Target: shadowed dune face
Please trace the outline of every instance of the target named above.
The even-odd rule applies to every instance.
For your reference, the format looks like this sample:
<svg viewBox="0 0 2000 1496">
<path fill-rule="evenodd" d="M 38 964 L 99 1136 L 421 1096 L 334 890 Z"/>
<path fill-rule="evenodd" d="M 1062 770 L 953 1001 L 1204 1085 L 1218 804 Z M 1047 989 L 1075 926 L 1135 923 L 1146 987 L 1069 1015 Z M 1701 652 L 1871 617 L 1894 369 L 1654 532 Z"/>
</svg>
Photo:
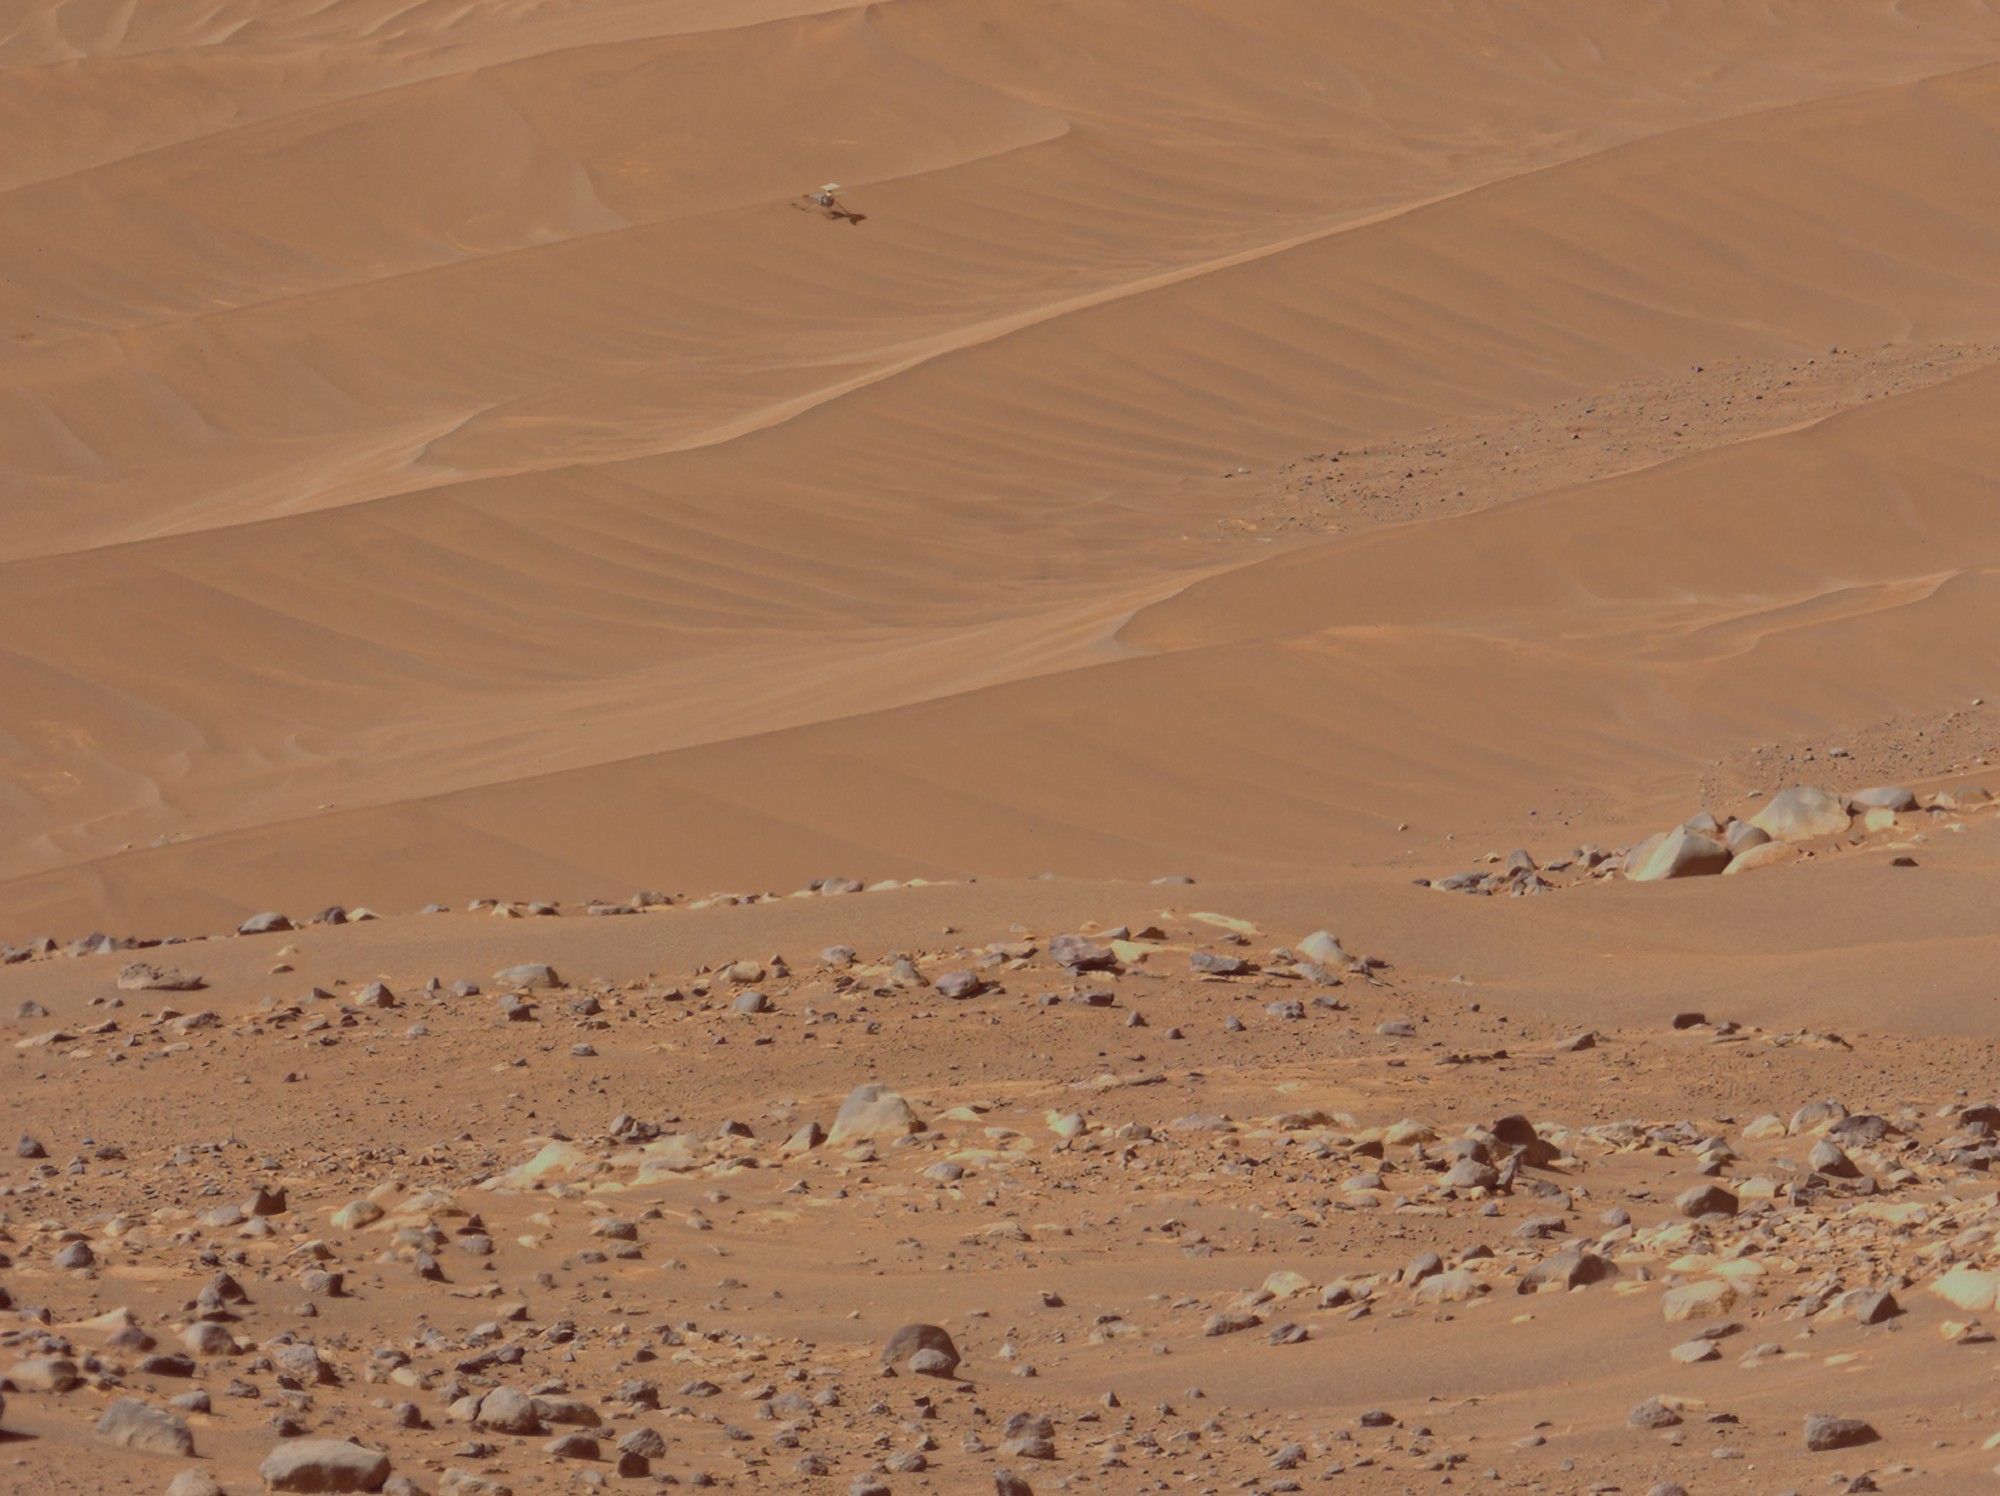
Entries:
<svg viewBox="0 0 2000 1496">
<path fill-rule="evenodd" d="M 1947 710 L 1980 689 L 1995 562 L 1991 380 L 1966 351 L 2000 338 L 2000 19 L 1988 5 L 1420 5 L 1116 6 L 724 4 L 35 4 L 0 30 L 0 667 L 5 934 L 90 923 L 206 922 L 246 904 L 781 881 L 849 864 L 891 871 L 1144 873 L 1200 863 L 1242 874 L 1403 856 L 1402 821 L 1521 836 L 1528 810 L 1569 804 L 1616 830 L 1686 799 L 1700 766 L 1759 740 Z M 1459 422 L 1502 424 L 1639 379 L 1663 382 L 1690 456 L 1487 509 L 1476 447 L 1457 483 L 1465 512 L 1290 549 L 1252 526 L 1279 463 Z M 1704 367 L 1768 368 L 1883 345 L 1952 355 L 1951 380 L 1797 432 L 1703 450 Z M 798 198 L 828 180 L 865 222 L 830 221 Z"/>
</svg>

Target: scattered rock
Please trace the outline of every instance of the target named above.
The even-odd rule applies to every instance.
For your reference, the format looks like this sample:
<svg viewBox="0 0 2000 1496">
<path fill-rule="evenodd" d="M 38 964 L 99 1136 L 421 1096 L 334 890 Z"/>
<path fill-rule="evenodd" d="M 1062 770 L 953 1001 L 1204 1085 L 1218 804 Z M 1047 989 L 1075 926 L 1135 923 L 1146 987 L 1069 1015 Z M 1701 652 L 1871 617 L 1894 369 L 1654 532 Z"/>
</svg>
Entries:
<svg viewBox="0 0 2000 1496">
<path fill-rule="evenodd" d="M 1625 875 L 1629 881 L 1644 882 L 1719 874 L 1728 866 L 1731 856 L 1729 849 L 1715 837 L 1681 826 L 1655 840 L 1641 843 L 1626 860 Z"/>
<path fill-rule="evenodd" d="M 922 1124 L 909 1104 L 900 1094 L 879 1083 L 869 1082 L 855 1087 L 843 1102 L 827 1135 L 828 1146 L 838 1147 L 851 1142 L 902 1137 L 922 1130 Z"/>
<path fill-rule="evenodd" d="M 1679 1426 L 1683 1421 L 1683 1417 L 1656 1397 L 1637 1404 L 1628 1415 L 1628 1425 L 1637 1428 L 1655 1430 Z"/>
<path fill-rule="evenodd" d="M 494 973 L 492 980 L 497 986 L 528 990 L 551 989 L 563 985 L 558 974 L 552 966 L 540 963 L 526 963 L 505 968 Z"/>
<path fill-rule="evenodd" d="M 959 1352 L 948 1332 L 937 1325 L 915 1323 L 902 1326 L 888 1339 L 881 1356 L 882 1365 L 889 1366 L 903 1364 L 920 1355 L 929 1355 L 923 1370 L 932 1375 L 949 1377 L 954 1374 L 960 1362 Z"/>
<path fill-rule="evenodd" d="M 345 1440 L 300 1438 L 282 1442 L 267 1455 L 259 1469 L 267 1490 L 283 1492 L 331 1493 L 379 1492 L 390 1475 L 391 1463 L 386 1455 Z"/>
<path fill-rule="evenodd" d="M 1840 797 L 1815 787 L 1797 786 L 1778 793 L 1765 807 L 1750 818 L 1750 823 L 1778 842 L 1794 842 L 1838 834 L 1847 830 L 1849 823 L 1848 803 Z"/>
<path fill-rule="evenodd" d="M 1877 1441 L 1880 1436 L 1871 1425 L 1860 1419 L 1822 1414 L 1813 1414 L 1804 1421 L 1804 1443 L 1807 1451 L 1824 1452 L 1859 1446 Z"/>
<path fill-rule="evenodd" d="M 135 962 L 126 964 L 119 973 L 115 984 L 122 990 L 197 991 L 206 985 L 201 975 L 188 973 L 174 968 L 164 968 L 144 963 Z"/>
<path fill-rule="evenodd" d="M 96 1424 L 95 1437 L 106 1444 L 145 1453 L 189 1457 L 195 1455 L 195 1443 L 187 1422 L 177 1416 L 132 1397 L 121 1397 L 109 1404 Z"/>
</svg>

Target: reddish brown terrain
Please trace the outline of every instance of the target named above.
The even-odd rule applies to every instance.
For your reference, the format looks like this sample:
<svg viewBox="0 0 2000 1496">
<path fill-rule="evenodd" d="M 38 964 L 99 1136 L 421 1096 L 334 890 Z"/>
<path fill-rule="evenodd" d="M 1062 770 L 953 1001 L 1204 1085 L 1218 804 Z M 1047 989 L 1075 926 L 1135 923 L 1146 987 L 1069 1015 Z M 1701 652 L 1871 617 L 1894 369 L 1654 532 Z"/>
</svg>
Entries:
<svg viewBox="0 0 2000 1496">
<path fill-rule="evenodd" d="M 1512 1490 L 1563 1493 L 1985 1491 L 2000 1472 L 2000 649 L 2000 8 L 1979 0 L 1274 0 L 1255 6 L 967 0 L 21 0 L 0 10 L 0 1209 L 0 1492 L 469 1495 L 706 1487 L 835 1493 Z"/>
</svg>

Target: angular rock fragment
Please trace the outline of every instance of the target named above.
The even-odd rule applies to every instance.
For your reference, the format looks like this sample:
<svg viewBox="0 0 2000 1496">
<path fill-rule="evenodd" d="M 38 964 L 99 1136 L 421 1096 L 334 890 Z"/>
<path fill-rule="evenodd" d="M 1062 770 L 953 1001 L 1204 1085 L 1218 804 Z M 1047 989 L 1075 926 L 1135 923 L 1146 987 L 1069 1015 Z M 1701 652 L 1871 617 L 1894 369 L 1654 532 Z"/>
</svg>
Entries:
<svg viewBox="0 0 2000 1496">
<path fill-rule="evenodd" d="M 1814 1413 L 1805 1420 L 1803 1438 L 1806 1449 L 1813 1452 L 1824 1452 L 1854 1447 L 1874 1442 L 1881 1437 L 1872 1426 L 1862 1419 Z"/>
<path fill-rule="evenodd" d="M 1647 882 L 1719 874 L 1729 865 L 1731 855 L 1729 849 L 1713 836 L 1681 826 L 1657 839 L 1641 843 L 1627 858 L 1624 874 L 1630 882 Z"/>
<path fill-rule="evenodd" d="M 106 1444 L 145 1453 L 187 1457 L 195 1454 L 194 1438 L 186 1422 L 177 1416 L 133 1397 L 122 1397 L 109 1404 L 95 1426 L 95 1437 Z"/>
<path fill-rule="evenodd" d="M 827 1135 L 827 1145 L 836 1147 L 849 1142 L 902 1137 L 922 1130 L 922 1124 L 905 1098 L 881 1083 L 869 1082 L 855 1087 L 843 1102 Z"/>
<path fill-rule="evenodd" d="M 320 1493 L 364 1493 L 380 1491 L 390 1475 L 391 1463 L 386 1455 L 345 1440 L 300 1438 L 282 1442 L 269 1453 L 258 1470 L 269 1492 Z"/>
<path fill-rule="evenodd" d="M 555 988 L 562 985 L 560 977 L 553 967 L 544 963 L 523 963 L 495 972 L 492 979 L 497 985 L 522 989 L 542 989 Z"/>
<path fill-rule="evenodd" d="M 1845 800 L 1822 789 L 1808 786 L 1795 786 L 1779 793 L 1750 819 L 1750 823 L 1779 842 L 1795 842 L 1844 832 L 1849 826 L 1849 810 Z"/>
</svg>

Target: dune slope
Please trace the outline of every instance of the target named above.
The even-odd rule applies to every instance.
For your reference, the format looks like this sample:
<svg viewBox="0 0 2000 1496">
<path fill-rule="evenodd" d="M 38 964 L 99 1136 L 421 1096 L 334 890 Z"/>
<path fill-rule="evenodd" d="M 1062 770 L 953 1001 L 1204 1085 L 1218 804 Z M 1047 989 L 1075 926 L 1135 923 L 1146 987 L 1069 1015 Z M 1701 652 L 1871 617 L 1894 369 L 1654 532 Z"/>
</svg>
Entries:
<svg viewBox="0 0 2000 1496">
<path fill-rule="evenodd" d="M 0 679 L 11 703 L 3 869 L 14 929 L 219 916 L 267 878 L 300 902 L 798 877 L 827 858 L 956 870 L 1135 871 L 1197 857 L 1378 857 L 1414 798 L 1432 825 L 1515 827 L 1559 786 L 1620 826 L 1692 763 L 1604 745 L 1680 734 L 1683 695 L 1727 684 L 1693 656 L 1725 657 L 1782 594 L 1821 638 L 1870 587 L 1935 588 L 1896 613 L 1978 615 L 1983 532 L 1974 503 L 1935 568 L 1850 576 L 1828 553 L 1756 565 L 1820 526 L 1821 496 L 1792 477 L 1777 494 L 1747 439 L 1868 395 L 1836 381 L 1784 402 L 1805 360 L 1889 357 L 1913 386 L 1978 369 L 1994 342 L 2000 76 L 1983 7 L 1851 11 L 1831 30 L 1786 9 L 1678 6 L 1663 31 L 1544 5 L 1479 30 L 1427 28 L 1408 8 L 1288 11 L 1250 24 L 1192 8 L 1160 26 L 896 7 L 716 24 L 607 5 L 572 45 L 468 31 L 449 65 L 396 29 L 335 44 L 326 17 L 67 61 L 31 52 L 5 76 L 24 102 L 52 75 L 133 103 L 127 67 L 219 68 L 247 47 L 320 56 L 339 99 L 263 98 L 236 125 L 171 138 L 134 103 L 129 151 L 88 163 L 47 145 L 48 174 L 0 197 L 4 224 L 77 252 L 28 257 L 3 364 L 14 506 L 0 596 Z M 1460 558 L 1527 518 L 1417 526 L 1357 563 L 1345 544 L 1277 562 L 1262 524 L 1289 461 L 1456 424 L 1477 433 L 1595 398 L 1590 421 L 1673 450 L 1733 449 L 1608 492 L 1612 509 L 1737 525 L 1680 556 L 1670 614 L 1602 606 L 1603 565 L 1669 561 L 1604 541 L 1467 575 Z M 1838 727 L 1845 705 L 1756 692 L 1711 705 L 1701 750 Z M 1960 705 L 1971 660 L 1869 694 L 1857 720 Z M 839 115 L 826 91 L 866 95 L 851 131 L 887 159 L 831 149 L 813 166 L 801 122 Z M 1461 628 L 1466 587 L 1517 592 L 1538 576 L 1535 611 L 1496 631 Z M 1462 443 L 1437 514 L 1475 511 L 1502 452 Z M 672 149 L 685 111 L 730 122 L 727 166 Z M 862 224 L 799 212 L 789 193 L 837 172 Z M 1952 416 L 1913 399 L 1880 422 L 1900 451 Z M 1402 680 L 1451 683 L 1415 741 L 1408 698 L 1366 713 Z M 1643 629 L 1669 623 L 1689 641 L 1667 688 Z M 1531 745 L 1561 725 L 1592 747 L 1590 771 Z M 750 99 L 716 81 L 770 67 L 773 86 Z M 1734 367 L 1727 424 L 1701 370 Z M 1128 657 L 1229 643 L 1258 656 Z M 1650 406 L 1610 398 L 1631 380 L 1652 381 Z M 1814 470 L 1812 438 L 1770 447 Z M 1468 769 L 1456 744 L 1506 741 Z M 1146 762 L 1141 805 L 1119 788 Z"/>
</svg>

